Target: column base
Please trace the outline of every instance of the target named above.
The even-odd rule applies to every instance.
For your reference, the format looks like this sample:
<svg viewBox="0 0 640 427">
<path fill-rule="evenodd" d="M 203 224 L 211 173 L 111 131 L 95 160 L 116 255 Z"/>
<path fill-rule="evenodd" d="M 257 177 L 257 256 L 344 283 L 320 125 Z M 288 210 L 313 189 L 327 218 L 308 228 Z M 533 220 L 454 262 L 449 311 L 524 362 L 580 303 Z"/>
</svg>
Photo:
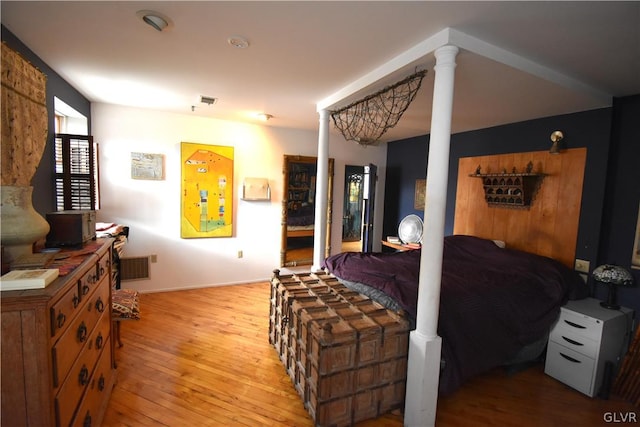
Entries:
<svg viewBox="0 0 640 427">
<path fill-rule="evenodd" d="M 428 337 L 414 330 L 409 335 L 409 350 L 407 384 L 405 397 L 404 426 L 409 427 L 435 426 L 441 359 L 442 338 L 438 336 Z"/>
</svg>

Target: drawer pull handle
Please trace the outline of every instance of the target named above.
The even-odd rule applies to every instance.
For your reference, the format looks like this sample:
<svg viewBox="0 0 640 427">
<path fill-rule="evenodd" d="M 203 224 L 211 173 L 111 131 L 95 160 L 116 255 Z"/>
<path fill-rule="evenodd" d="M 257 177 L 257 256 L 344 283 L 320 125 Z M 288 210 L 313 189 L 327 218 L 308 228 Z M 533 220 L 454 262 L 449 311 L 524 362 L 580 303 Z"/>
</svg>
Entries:
<svg viewBox="0 0 640 427">
<path fill-rule="evenodd" d="M 570 321 L 566 320 L 564 320 L 565 322 L 566 323 L 573 327 L 581 329 L 586 329 L 586 327 Z"/>
<path fill-rule="evenodd" d="M 83 342 L 86 340 L 87 336 L 87 328 L 84 322 L 84 320 L 78 328 L 77 333 L 77 339 L 80 341 L 78 342 Z"/>
<path fill-rule="evenodd" d="M 74 295 L 74 296 L 72 301 L 74 309 L 75 307 L 76 309 L 80 301 L 80 299 L 78 295 Z"/>
<path fill-rule="evenodd" d="M 96 337 L 95 346 L 96 344 L 96 349 L 99 350 L 102 348 L 103 342 L 103 338 L 101 333 L 98 333 L 100 334 Z"/>
<path fill-rule="evenodd" d="M 65 317 L 64 313 L 60 312 L 57 317 L 57 325 L 59 329 L 62 328 L 66 320 L 66 315 Z"/>
<path fill-rule="evenodd" d="M 99 297 L 95 304 L 95 307 L 98 312 L 101 313 L 104 311 L 105 307 L 105 305 L 100 297 Z"/>
<path fill-rule="evenodd" d="M 80 371 L 78 379 L 80 384 L 80 385 L 85 386 L 89 381 L 89 373 L 88 368 L 84 365 L 83 365 Z"/>
<path fill-rule="evenodd" d="M 92 420 L 89 412 L 88 411 L 83 421 L 83 427 L 91 427 L 92 423 Z"/>
<path fill-rule="evenodd" d="M 576 363 L 580 363 L 582 362 L 576 359 L 566 355 L 562 353 L 559 353 L 561 356 L 571 362 Z"/>
<path fill-rule="evenodd" d="M 82 288 L 83 296 L 85 296 L 89 293 L 90 287 L 88 285 L 84 284 Z"/>
<path fill-rule="evenodd" d="M 103 375 L 101 375 L 98 382 L 98 389 L 99 391 L 103 391 L 105 387 L 105 379 Z"/>
<path fill-rule="evenodd" d="M 585 345 L 577 341 L 571 339 L 564 336 L 562 336 L 563 339 L 571 344 L 578 346 L 583 346 Z"/>
</svg>

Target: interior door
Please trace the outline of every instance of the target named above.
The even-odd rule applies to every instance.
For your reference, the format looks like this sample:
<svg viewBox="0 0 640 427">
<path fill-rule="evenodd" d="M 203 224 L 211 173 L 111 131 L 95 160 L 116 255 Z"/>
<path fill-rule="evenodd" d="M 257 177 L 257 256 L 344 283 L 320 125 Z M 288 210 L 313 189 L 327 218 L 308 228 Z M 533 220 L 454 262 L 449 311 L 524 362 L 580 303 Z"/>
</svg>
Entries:
<svg viewBox="0 0 640 427">
<path fill-rule="evenodd" d="M 372 164 L 364 166 L 363 202 L 363 215 L 362 248 L 362 252 L 372 252 L 373 248 L 373 229 L 374 213 L 375 189 L 377 178 L 377 167 Z"/>
<path fill-rule="evenodd" d="M 342 242 L 351 242 L 359 248 L 361 248 L 362 228 L 363 189 L 364 173 L 364 166 L 345 165 L 345 182 L 343 200 L 343 219 Z"/>
</svg>

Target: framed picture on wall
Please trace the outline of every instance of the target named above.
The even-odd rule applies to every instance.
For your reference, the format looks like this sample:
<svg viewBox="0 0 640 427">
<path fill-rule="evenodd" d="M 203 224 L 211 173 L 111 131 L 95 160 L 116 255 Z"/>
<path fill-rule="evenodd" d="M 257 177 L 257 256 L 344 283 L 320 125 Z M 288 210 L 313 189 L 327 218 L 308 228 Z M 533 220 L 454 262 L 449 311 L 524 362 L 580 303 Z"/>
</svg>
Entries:
<svg viewBox="0 0 640 427">
<path fill-rule="evenodd" d="M 639 206 L 637 223 L 636 228 L 635 238 L 631 264 L 634 269 L 640 269 L 640 206 Z"/>
<path fill-rule="evenodd" d="M 426 186 L 426 179 L 417 179 L 415 186 L 414 205 L 414 209 L 419 210 L 424 210 L 425 206 Z"/>
<path fill-rule="evenodd" d="M 233 233 L 233 195 L 234 147 L 181 142 L 181 238 L 231 237 Z"/>
<path fill-rule="evenodd" d="M 131 179 L 150 180 L 164 180 L 164 155 L 160 154 L 145 153 L 139 152 L 131 152 Z"/>
</svg>

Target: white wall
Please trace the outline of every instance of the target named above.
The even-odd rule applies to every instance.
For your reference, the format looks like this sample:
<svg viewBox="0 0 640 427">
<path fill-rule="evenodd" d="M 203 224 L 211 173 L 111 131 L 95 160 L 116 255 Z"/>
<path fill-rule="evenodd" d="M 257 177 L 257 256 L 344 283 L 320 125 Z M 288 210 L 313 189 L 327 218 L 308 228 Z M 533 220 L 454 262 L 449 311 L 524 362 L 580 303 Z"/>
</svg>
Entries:
<svg viewBox="0 0 640 427">
<path fill-rule="evenodd" d="M 97 215 L 98 221 L 121 223 L 130 227 L 130 239 L 125 251 L 125 256 L 157 255 L 157 263 L 151 263 L 151 280 L 127 281 L 125 286 L 143 291 L 162 291 L 268 280 L 274 268 L 279 268 L 281 244 L 281 210 L 283 194 L 283 154 L 317 156 L 318 131 L 305 131 L 264 126 L 105 104 L 92 104 L 92 134 L 99 145 L 101 208 Z M 180 234 L 180 142 L 234 146 L 234 234 L 229 238 L 181 239 Z M 329 156 L 335 158 L 332 237 L 332 251 L 339 251 L 341 241 L 344 176 L 345 165 L 377 164 L 378 170 L 374 231 L 374 249 L 380 250 L 386 165 L 386 146 L 362 147 L 331 133 Z M 132 180 L 130 170 L 130 152 L 165 154 L 165 179 L 161 181 Z M 243 177 L 265 177 L 269 179 L 272 197 L 270 202 L 252 202 L 239 200 Z M 243 258 L 236 258 L 239 250 L 243 250 Z"/>
</svg>

